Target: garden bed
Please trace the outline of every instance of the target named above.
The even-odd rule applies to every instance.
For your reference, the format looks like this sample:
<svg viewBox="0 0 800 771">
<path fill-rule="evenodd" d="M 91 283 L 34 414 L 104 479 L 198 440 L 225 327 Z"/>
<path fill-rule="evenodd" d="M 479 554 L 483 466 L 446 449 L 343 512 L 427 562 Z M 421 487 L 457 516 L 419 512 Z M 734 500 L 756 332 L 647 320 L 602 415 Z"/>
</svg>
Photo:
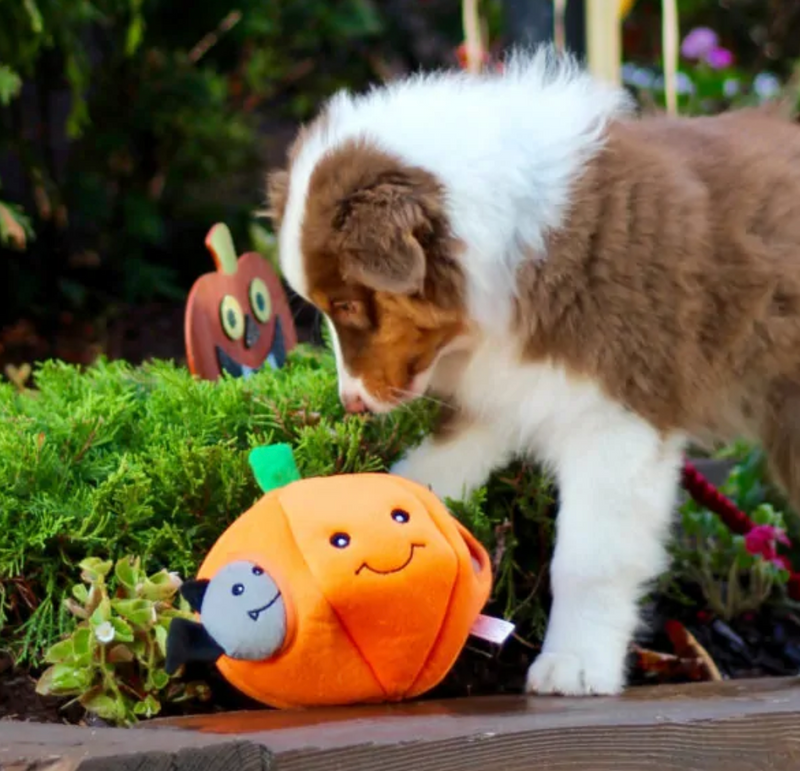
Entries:
<svg viewBox="0 0 800 771">
<path fill-rule="evenodd" d="M 344 771 L 389 771 L 412 768 L 422 771 L 476 771 L 491 767 L 520 771 L 543 768 L 576 771 L 617 771 L 621 768 L 654 771 L 681 769 L 740 771 L 768 768 L 777 771 L 796 768 L 800 749 L 797 726 L 800 715 L 800 686 L 794 678 L 634 689 L 621 698 L 567 699 L 508 696 L 423 702 L 388 706 L 290 712 L 268 711 L 152 721 L 139 730 L 104 729 L 100 731 L 63 726 L 34 726 L 0 722 L 0 767 L 9 771 L 220 771 L 311 771 L 335 768 Z"/>
<path fill-rule="evenodd" d="M 0 547 L 0 649 L 9 652 L 0 659 L 0 719 L 99 726 L 120 722 L 121 717 L 66 704 L 83 690 L 98 696 L 97 680 L 56 697 L 36 694 L 36 680 L 46 667 L 44 653 L 76 623 L 64 609 L 65 599 L 81 597 L 79 564 L 86 556 L 114 561 L 140 555 L 147 572 L 175 571 L 188 578 L 224 528 L 255 501 L 259 493 L 246 462 L 250 447 L 279 441 L 292 443 L 302 476 L 384 469 L 429 428 L 436 406 L 423 402 L 384 418 L 343 416 L 337 395 L 335 369 L 329 353 L 301 346 L 278 375 L 264 372 L 246 381 L 197 382 L 182 367 L 158 361 L 140 367 L 101 361 L 86 370 L 53 362 L 37 370 L 30 392 L 19 385 L 0 384 L 0 407 L 11 430 L 0 436 L 0 461 L 9 484 L 0 490 L 0 526 L 8 536 Z M 795 674 L 800 666 L 800 621 L 785 593 L 780 570 L 768 560 L 751 554 L 707 510 L 686 503 L 677 532 L 673 569 L 647 600 L 648 629 L 631 655 L 631 684 L 677 683 L 720 678 L 747 679 Z M 538 650 L 547 617 L 549 598 L 547 578 L 557 491 L 536 467 L 517 464 L 500 472 L 468 502 L 453 507 L 456 515 L 487 545 L 495 566 L 495 591 L 487 612 L 514 620 L 518 628 L 502 649 L 471 639 L 449 676 L 422 701 L 521 693 L 528 665 Z M 126 723 L 140 701 L 138 716 L 214 713 L 258 707 L 226 684 L 211 666 L 193 665 L 182 680 L 203 683 L 205 698 L 176 702 L 173 686 L 161 676 L 144 688 L 138 671 L 120 666 L 116 674 L 128 689 Z M 781 524 L 780 502 L 764 482 L 758 456 L 745 448 L 720 461 L 697 461 L 745 511 Z M 775 586 L 752 607 L 725 618 L 710 610 L 705 591 L 721 592 L 740 564 L 744 600 L 755 571 L 766 572 Z M 696 555 L 708 556 L 711 566 L 697 574 Z M 692 644 L 676 645 L 675 629 Z"/>
</svg>

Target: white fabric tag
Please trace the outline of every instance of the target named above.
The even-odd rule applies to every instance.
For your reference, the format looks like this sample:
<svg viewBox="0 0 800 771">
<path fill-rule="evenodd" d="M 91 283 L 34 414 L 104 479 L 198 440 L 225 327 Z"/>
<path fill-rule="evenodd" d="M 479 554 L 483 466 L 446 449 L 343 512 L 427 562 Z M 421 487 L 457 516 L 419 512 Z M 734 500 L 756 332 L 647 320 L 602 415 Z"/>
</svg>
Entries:
<svg viewBox="0 0 800 771">
<path fill-rule="evenodd" d="M 476 637 L 499 645 L 504 643 L 514 630 L 516 625 L 502 619 L 480 614 L 470 629 L 470 634 Z"/>
</svg>

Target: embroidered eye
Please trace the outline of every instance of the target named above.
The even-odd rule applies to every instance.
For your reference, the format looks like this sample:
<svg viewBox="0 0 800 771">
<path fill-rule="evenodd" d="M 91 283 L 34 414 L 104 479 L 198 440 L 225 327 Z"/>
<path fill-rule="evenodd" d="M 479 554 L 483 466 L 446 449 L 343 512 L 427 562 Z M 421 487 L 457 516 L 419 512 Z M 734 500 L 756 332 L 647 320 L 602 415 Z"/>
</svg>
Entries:
<svg viewBox="0 0 800 771">
<path fill-rule="evenodd" d="M 244 584 L 238 583 L 233 585 L 232 590 L 232 594 L 235 596 L 239 596 L 243 594 L 245 590 Z"/>
<path fill-rule="evenodd" d="M 410 518 L 409 513 L 404 510 L 400 509 L 394 509 L 391 514 L 392 519 L 396 522 L 402 524 L 409 522 Z"/>
<path fill-rule="evenodd" d="M 252 569 L 252 574 L 255 576 L 259 576 L 263 575 L 264 571 L 263 569 L 255 565 Z"/>
<path fill-rule="evenodd" d="M 350 537 L 345 533 L 340 532 L 335 534 L 330 538 L 330 542 L 335 548 L 342 549 L 346 548 L 350 542 Z"/>
</svg>

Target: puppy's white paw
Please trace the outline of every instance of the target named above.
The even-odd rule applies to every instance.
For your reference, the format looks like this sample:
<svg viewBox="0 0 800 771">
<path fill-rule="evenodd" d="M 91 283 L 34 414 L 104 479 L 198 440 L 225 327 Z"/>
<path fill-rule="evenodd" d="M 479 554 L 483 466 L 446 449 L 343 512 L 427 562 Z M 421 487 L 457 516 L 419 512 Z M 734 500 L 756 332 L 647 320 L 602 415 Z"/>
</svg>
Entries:
<svg viewBox="0 0 800 771">
<path fill-rule="evenodd" d="M 436 462 L 436 458 L 430 458 L 428 453 L 419 453 L 413 450 L 409 455 L 396 463 L 389 469 L 390 473 L 403 477 L 423 486 L 428 487 L 441 499 L 450 498 L 457 501 L 464 496 L 467 481 L 458 469 L 447 468 L 444 464 Z"/>
<path fill-rule="evenodd" d="M 617 695 L 624 689 L 624 674 L 617 661 L 602 661 L 602 655 L 589 662 L 588 657 L 575 653 L 541 653 L 528 670 L 526 689 L 527 693 L 554 694 L 566 696 Z"/>
<path fill-rule="evenodd" d="M 453 500 L 460 500 L 477 485 L 465 472 L 465 463 L 460 463 L 458 458 L 428 442 L 424 442 L 420 446 L 410 451 L 408 455 L 390 467 L 390 473 L 410 480 L 429 488 L 441 499 L 449 498 Z"/>
</svg>

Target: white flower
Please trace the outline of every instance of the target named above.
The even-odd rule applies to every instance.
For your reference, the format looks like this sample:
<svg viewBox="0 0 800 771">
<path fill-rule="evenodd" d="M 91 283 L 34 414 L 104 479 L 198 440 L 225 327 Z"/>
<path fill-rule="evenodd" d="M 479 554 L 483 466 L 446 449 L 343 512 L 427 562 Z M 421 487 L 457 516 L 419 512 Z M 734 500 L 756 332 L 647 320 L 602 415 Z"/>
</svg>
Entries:
<svg viewBox="0 0 800 771">
<path fill-rule="evenodd" d="M 740 90 L 740 84 L 738 79 L 734 78 L 727 78 L 723 84 L 723 92 L 726 98 L 732 98 L 738 94 Z"/>
<path fill-rule="evenodd" d="M 647 69 L 638 67 L 630 63 L 626 63 L 622 65 L 622 71 L 621 71 L 623 82 L 631 86 L 638 88 L 648 89 L 652 87 L 655 78 L 652 72 Z"/>
<path fill-rule="evenodd" d="M 106 621 L 97 626 L 94 633 L 99 642 L 104 643 L 109 643 L 113 641 L 115 637 L 115 631 L 113 626 L 110 622 Z"/>
<path fill-rule="evenodd" d="M 780 81 L 774 74 L 767 72 L 762 72 L 757 75 L 753 82 L 753 89 L 761 100 L 766 100 L 778 94 L 781 89 Z"/>
<path fill-rule="evenodd" d="M 694 84 L 690 77 L 685 72 L 677 72 L 675 82 L 677 93 L 682 95 L 693 94 L 695 90 Z"/>
<path fill-rule="evenodd" d="M 171 581 L 172 585 L 173 585 L 177 591 L 181 588 L 183 582 L 178 572 L 172 571 L 169 574 Z"/>
</svg>

